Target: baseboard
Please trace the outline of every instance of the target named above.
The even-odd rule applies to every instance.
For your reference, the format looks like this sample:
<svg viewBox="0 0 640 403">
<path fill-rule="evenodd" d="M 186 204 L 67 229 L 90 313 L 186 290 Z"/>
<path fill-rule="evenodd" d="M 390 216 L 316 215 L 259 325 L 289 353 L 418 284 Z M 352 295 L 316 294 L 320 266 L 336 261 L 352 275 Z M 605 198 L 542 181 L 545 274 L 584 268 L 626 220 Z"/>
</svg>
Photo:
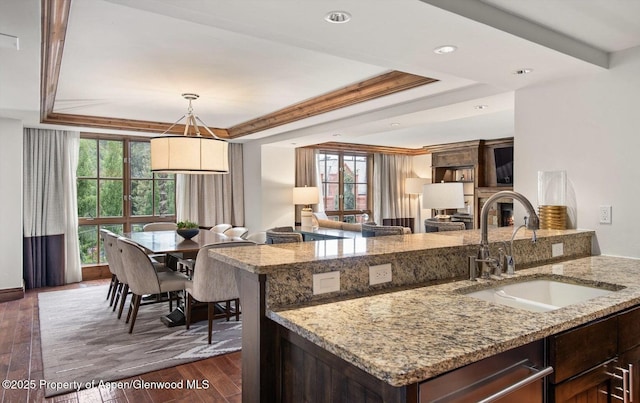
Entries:
<svg viewBox="0 0 640 403">
<path fill-rule="evenodd" d="M 5 302 L 16 300 L 24 298 L 24 288 L 9 288 L 11 289 L 6 289 L 0 290 L 0 303 Z"/>
</svg>

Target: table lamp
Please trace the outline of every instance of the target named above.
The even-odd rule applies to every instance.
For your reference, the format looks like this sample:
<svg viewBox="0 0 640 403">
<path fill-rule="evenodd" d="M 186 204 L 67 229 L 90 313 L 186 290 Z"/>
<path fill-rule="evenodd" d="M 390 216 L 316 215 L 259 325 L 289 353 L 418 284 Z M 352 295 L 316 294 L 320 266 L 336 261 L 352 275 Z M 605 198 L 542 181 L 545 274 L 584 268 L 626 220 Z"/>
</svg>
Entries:
<svg viewBox="0 0 640 403">
<path fill-rule="evenodd" d="M 305 226 L 312 227 L 312 212 L 311 205 L 319 203 L 319 192 L 317 187 L 306 187 L 295 187 L 293 190 L 293 203 L 296 205 L 302 205 L 306 206 L 301 210 L 301 226 Z"/>
<path fill-rule="evenodd" d="M 423 208 L 428 209 L 436 209 L 439 213 L 435 216 L 439 220 L 450 220 L 450 216 L 445 214 L 445 209 L 456 209 L 465 207 L 463 189 L 463 183 L 456 182 L 442 183 L 425 184 L 423 187 Z"/>
<path fill-rule="evenodd" d="M 405 193 L 412 195 L 418 195 L 417 200 L 416 218 L 415 223 L 415 228 L 412 229 L 414 233 L 420 232 L 421 226 L 420 222 L 422 221 L 421 216 L 421 204 L 422 204 L 420 199 L 423 193 L 423 186 L 432 182 L 431 178 L 405 178 Z"/>
</svg>

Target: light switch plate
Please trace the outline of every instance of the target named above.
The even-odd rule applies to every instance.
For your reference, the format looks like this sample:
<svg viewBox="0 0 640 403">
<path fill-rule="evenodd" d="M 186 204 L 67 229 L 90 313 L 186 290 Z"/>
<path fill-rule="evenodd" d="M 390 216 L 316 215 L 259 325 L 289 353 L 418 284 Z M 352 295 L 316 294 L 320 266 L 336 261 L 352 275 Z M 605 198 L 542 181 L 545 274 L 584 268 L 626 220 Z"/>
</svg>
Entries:
<svg viewBox="0 0 640 403">
<path fill-rule="evenodd" d="M 332 272 L 313 274 L 313 293 L 314 295 L 332 292 L 340 291 L 340 271 L 332 271 Z"/>
</svg>

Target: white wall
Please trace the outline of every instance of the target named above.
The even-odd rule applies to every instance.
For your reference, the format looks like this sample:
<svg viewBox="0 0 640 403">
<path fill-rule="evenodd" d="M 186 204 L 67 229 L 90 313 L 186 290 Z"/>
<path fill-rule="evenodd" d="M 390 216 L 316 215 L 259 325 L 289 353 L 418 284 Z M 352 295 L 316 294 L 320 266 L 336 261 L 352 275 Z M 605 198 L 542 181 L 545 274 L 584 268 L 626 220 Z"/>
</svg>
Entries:
<svg viewBox="0 0 640 403">
<path fill-rule="evenodd" d="M 294 206 L 292 202 L 292 194 L 295 181 L 295 150 L 291 148 L 279 147 L 261 144 L 257 142 L 249 142 L 244 144 L 243 153 L 245 185 L 245 224 L 251 232 L 263 231 L 276 226 L 294 226 Z"/>
<path fill-rule="evenodd" d="M 23 134 L 22 122 L 18 120 L 0 118 L 0 137 L 2 141 L 2 147 L 0 147 L 0 198 L 0 238 L 0 256 L 2 256 L 2 263 L 0 267 L 0 289 L 20 288 L 23 284 L 23 243 L 22 200 Z"/>
<path fill-rule="evenodd" d="M 569 78 L 517 91 L 515 95 L 515 164 L 514 171 L 516 190 L 526 195 L 535 205 L 537 201 L 537 171 L 566 170 L 569 184 L 568 194 L 570 206 L 574 211 L 575 228 L 596 230 L 598 246 L 602 254 L 635 257 L 640 257 L 640 111 L 640 47 L 612 54 L 609 70 L 591 75 Z M 598 224 L 598 208 L 601 204 L 613 206 L 612 224 Z"/>
</svg>

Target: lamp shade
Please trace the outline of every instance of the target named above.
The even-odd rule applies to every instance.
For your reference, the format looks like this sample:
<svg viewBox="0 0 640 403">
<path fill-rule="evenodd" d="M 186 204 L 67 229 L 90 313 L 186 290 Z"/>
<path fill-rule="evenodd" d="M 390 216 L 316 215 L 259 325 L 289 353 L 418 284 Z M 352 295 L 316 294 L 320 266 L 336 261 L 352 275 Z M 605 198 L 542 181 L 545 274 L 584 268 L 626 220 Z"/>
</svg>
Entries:
<svg viewBox="0 0 640 403">
<path fill-rule="evenodd" d="M 319 193 L 317 187 L 293 187 L 293 204 L 300 205 L 306 205 L 317 204 L 319 201 Z"/>
<path fill-rule="evenodd" d="M 463 189 L 463 183 L 455 182 L 449 183 L 441 183 L 425 184 L 423 187 L 423 208 L 428 209 L 435 209 L 439 210 L 459 208 L 465 208 Z"/>
<path fill-rule="evenodd" d="M 222 140 L 210 137 L 170 135 L 166 136 L 155 137 L 150 140 L 151 146 L 151 171 L 156 172 L 164 172 L 194 174 L 221 174 L 229 172 L 228 151 L 228 143 Z"/>
<path fill-rule="evenodd" d="M 432 183 L 430 178 L 405 178 L 405 192 L 408 194 L 423 194 L 423 185 Z"/>
</svg>

